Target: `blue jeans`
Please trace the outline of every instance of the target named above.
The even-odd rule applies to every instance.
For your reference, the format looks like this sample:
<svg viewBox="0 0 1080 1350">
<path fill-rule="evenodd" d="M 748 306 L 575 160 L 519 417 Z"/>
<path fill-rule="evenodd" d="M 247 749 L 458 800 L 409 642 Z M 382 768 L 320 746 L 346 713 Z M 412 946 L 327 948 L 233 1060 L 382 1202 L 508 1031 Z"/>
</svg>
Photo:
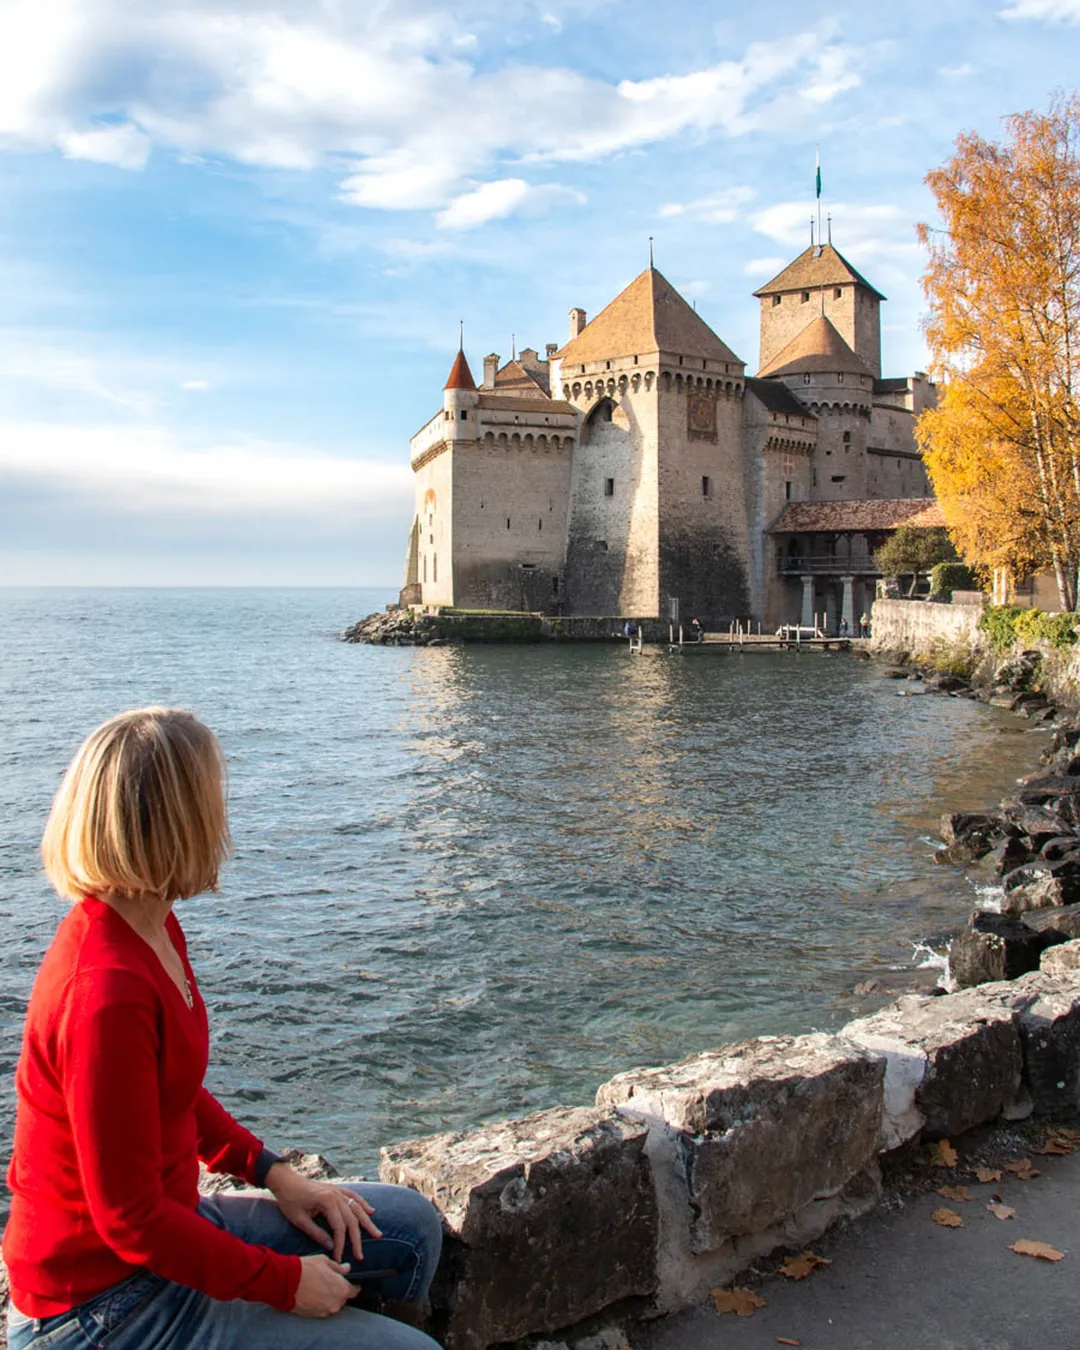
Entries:
<svg viewBox="0 0 1080 1350">
<path fill-rule="evenodd" d="M 71 1311 L 44 1319 L 27 1319 L 8 1308 L 8 1350 L 198 1350 L 438 1350 L 435 1342 L 417 1329 L 376 1314 L 347 1306 L 331 1319 L 308 1319 L 242 1300 L 222 1302 L 147 1272 L 139 1272 Z M 382 1239 L 364 1238 L 362 1263 L 354 1264 L 354 1272 L 394 1272 L 365 1286 L 387 1299 L 416 1301 L 425 1297 L 439 1258 L 442 1228 L 436 1211 L 425 1198 L 408 1188 L 364 1183 L 349 1188 L 373 1205 Z M 310 1255 L 322 1250 L 282 1216 L 275 1201 L 260 1194 L 224 1193 L 202 1198 L 199 1210 L 209 1221 L 248 1242 L 264 1245 L 283 1254 Z"/>
</svg>

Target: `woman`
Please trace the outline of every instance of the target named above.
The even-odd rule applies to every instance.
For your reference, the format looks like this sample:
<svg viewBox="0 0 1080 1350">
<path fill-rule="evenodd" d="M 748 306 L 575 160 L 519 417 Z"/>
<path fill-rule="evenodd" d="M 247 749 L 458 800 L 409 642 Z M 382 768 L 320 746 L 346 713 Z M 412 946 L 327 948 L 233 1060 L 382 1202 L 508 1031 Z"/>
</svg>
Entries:
<svg viewBox="0 0 1080 1350">
<path fill-rule="evenodd" d="M 211 732 L 188 712 L 153 708 L 118 715 L 92 733 L 71 763 L 53 805 L 41 847 L 46 872 L 59 894 L 76 902 L 55 934 L 31 992 L 16 1083 L 18 1103 L 9 1185 L 14 1197 L 2 1247 L 10 1278 L 9 1350 L 242 1350 L 433 1350 L 434 1342 L 410 1326 L 347 1305 L 365 1271 L 384 1272 L 370 1286 L 385 1298 L 423 1301 L 439 1256 L 441 1226 L 432 1205 L 411 1189 L 377 1185 L 342 1188 L 302 1177 L 234 1120 L 203 1086 L 209 1046 L 207 1018 L 172 904 L 216 887 L 219 867 L 230 851 L 221 749 Z M 199 1198 L 199 1159 L 211 1169 L 268 1189 L 274 1198 L 236 1193 Z"/>
</svg>

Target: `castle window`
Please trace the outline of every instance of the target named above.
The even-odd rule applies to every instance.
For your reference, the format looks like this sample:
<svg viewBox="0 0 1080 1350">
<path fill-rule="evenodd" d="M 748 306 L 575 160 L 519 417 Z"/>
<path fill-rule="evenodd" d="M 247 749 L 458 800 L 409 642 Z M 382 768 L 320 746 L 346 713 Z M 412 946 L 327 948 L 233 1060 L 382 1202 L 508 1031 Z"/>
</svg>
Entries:
<svg viewBox="0 0 1080 1350">
<path fill-rule="evenodd" d="M 804 385 L 809 385 L 811 382 L 811 375 L 808 373 L 804 373 L 803 377 L 803 381 Z"/>
<path fill-rule="evenodd" d="M 683 358 L 680 354 L 679 359 L 679 365 L 682 366 L 683 364 Z"/>
<path fill-rule="evenodd" d="M 559 577 L 556 575 L 552 577 L 552 592 L 553 596 L 558 596 L 559 592 Z"/>
<path fill-rule="evenodd" d="M 543 526 L 543 522 L 541 517 L 538 521 L 538 531 L 542 532 Z"/>
<path fill-rule="evenodd" d="M 772 301 L 774 307 L 780 305 L 782 301 L 782 296 L 778 294 L 773 296 Z"/>
<path fill-rule="evenodd" d="M 702 483 L 702 496 L 706 498 L 711 498 L 713 494 L 711 477 L 707 476 L 703 476 L 701 481 Z"/>
<path fill-rule="evenodd" d="M 607 497 L 614 497 L 615 482 L 614 478 L 605 478 L 605 484 L 604 495 Z"/>
<path fill-rule="evenodd" d="M 850 445 L 852 437 L 850 431 L 845 431 L 843 434 L 843 443 L 846 445 Z"/>
<path fill-rule="evenodd" d="M 703 359 L 702 364 L 702 368 L 703 370 L 707 370 L 707 359 Z"/>
<path fill-rule="evenodd" d="M 633 364 L 636 366 L 638 363 L 639 358 L 636 354 L 633 358 Z"/>
<path fill-rule="evenodd" d="M 842 288 L 838 287 L 834 289 L 834 298 L 838 299 L 842 298 Z"/>
<path fill-rule="evenodd" d="M 461 420 L 467 420 L 467 410 L 463 409 L 460 412 Z"/>
<path fill-rule="evenodd" d="M 846 475 L 833 475 L 830 480 L 834 483 L 844 483 Z"/>
<path fill-rule="evenodd" d="M 792 497 L 792 491 L 793 485 L 791 480 L 786 480 L 784 485 L 785 491 L 785 501 L 791 501 Z"/>
<path fill-rule="evenodd" d="M 595 541 L 599 551 L 608 552 L 608 544 L 606 540 L 600 539 Z"/>
<path fill-rule="evenodd" d="M 840 385 L 844 383 L 844 372 L 838 372 L 837 381 Z"/>
<path fill-rule="evenodd" d="M 812 470 L 812 485 L 815 489 L 817 486 L 817 471 L 815 466 Z"/>
<path fill-rule="evenodd" d="M 506 528 L 509 530 L 511 527 L 511 519 L 507 517 L 506 524 Z"/>
<path fill-rule="evenodd" d="M 607 360 L 606 365 L 606 369 L 609 370 L 611 369 L 611 362 Z"/>
<path fill-rule="evenodd" d="M 801 297 L 801 302 L 805 303 L 809 302 L 810 298 L 810 291 L 803 291 Z"/>
<path fill-rule="evenodd" d="M 437 554 L 433 556 L 433 583 L 437 583 L 438 578 L 437 565 Z"/>
<path fill-rule="evenodd" d="M 428 556 L 424 555 L 423 562 L 423 580 L 426 584 L 428 578 L 427 575 L 427 557 Z"/>
</svg>

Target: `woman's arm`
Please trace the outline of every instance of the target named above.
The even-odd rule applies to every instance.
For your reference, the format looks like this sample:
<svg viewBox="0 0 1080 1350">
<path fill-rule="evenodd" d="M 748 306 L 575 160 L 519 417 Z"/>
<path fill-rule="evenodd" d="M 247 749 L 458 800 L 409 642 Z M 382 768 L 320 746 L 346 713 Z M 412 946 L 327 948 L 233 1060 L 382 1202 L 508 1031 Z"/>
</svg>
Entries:
<svg viewBox="0 0 1080 1350">
<path fill-rule="evenodd" d="M 121 1259 L 221 1300 L 241 1299 L 262 1302 L 286 1311 L 293 1307 L 301 1273 L 301 1260 L 248 1244 L 217 1227 L 164 1194 L 159 1107 L 157 1010 L 152 992 L 139 976 L 119 971 L 91 971 L 78 977 L 60 1033 L 60 1064 L 84 1192 L 96 1230 Z"/>
<path fill-rule="evenodd" d="M 198 1156 L 210 1171 L 234 1176 L 256 1186 L 263 1187 L 270 1169 L 280 1161 L 280 1156 L 269 1149 L 253 1134 L 233 1118 L 209 1091 L 203 1086 L 196 1103 L 196 1114 L 198 1134 Z"/>
</svg>

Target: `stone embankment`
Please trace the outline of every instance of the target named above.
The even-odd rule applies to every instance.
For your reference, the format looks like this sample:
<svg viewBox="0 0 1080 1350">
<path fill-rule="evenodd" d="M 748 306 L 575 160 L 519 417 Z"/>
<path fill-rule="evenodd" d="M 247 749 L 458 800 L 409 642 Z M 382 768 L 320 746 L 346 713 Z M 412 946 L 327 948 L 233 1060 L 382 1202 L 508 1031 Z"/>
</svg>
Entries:
<svg viewBox="0 0 1080 1350">
<path fill-rule="evenodd" d="M 567 616 L 563 617 L 524 613 L 442 612 L 430 615 L 390 606 L 386 611 L 373 614 L 346 629 L 341 638 L 348 643 L 402 646 L 443 646 L 470 643 L 538 643 L 554 641 L 591 642 L 625 641 L 624 629 L 625 619 L 615 617 Z M 658 620 L 640 620 L 646 642 L 667 641 L 668 623 Z"/>
</svg>

